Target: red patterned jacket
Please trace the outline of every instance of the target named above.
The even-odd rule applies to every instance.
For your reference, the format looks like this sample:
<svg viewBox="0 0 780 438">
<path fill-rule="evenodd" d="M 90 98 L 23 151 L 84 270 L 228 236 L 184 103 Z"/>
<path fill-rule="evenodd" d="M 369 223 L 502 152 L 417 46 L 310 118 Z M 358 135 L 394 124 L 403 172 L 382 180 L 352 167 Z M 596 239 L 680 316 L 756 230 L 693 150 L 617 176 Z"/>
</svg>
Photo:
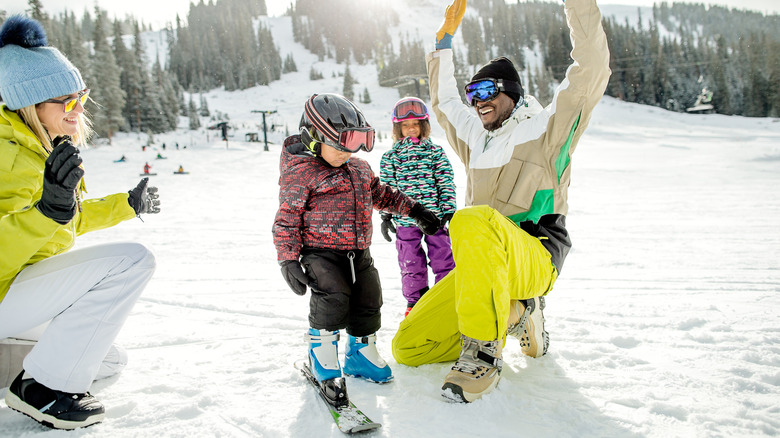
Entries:
<svg viewBox="0 0 780 438">
<path fill-rule="evenodd" d="M 276 215 L 272 231 L 279 261 L 299 259 L 301 247 L 307 247 L 342 250 L 365 249 L 370 246 L 373 231 L 372 220 L 372 208 L 407 217 L 415 202 L 401 192 L 381 182 L 365 160 L 352 156 L 348 162 L 337 168 L 332 167 L 323 160 L 315 157 L 307 150 L 296 135 L 285 140 L 280 163 L 280 179 L 279 208 Z"/>
</svg>

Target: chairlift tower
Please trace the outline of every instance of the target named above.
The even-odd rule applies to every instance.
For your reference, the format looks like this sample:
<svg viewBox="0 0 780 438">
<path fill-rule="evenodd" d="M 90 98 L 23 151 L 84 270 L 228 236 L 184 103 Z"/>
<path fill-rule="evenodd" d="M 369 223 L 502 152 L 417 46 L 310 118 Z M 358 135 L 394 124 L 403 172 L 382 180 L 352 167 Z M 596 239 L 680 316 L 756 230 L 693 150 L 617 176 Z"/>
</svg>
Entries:
<svg viewBox="0 0 780 438">
<path fill-rule="evenodd" d="M 269 151 L 267 137 L 267 132 L 266 115 L 270 114 L 274 114 L 278 112 L 275 110 L 253 110 L 250 112 L 255 113 L 261 113 L 262 115 L 263 123 L 264 145 L 264 151 Z"/>
</svg>

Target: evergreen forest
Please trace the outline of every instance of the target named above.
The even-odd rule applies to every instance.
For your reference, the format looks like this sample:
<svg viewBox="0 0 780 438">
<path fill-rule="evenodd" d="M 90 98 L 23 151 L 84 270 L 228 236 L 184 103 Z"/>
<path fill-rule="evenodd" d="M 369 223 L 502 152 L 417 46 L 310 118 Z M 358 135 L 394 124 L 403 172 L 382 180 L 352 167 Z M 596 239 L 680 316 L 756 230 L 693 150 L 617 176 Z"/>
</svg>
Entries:
<svg viewBox="0 0 780 438">
<path fill-rule="evenodd" d="M 150 28 L 132 17 L 113 19 L 97 5 L 79 16 L 68 11 L 53 16 L 45 11 L 40 0 L 28 0 L 28 14 L 45 25 L 50 45 L 57 47 L 79 68 L 92 91 L 87 109 L 94 115 L 93 126 L 99 135 L 109 140 L 116 131 L 158 133 L 175 129 L 180 116 L 189 117 L 191 130 L 200 127 L 199 117 L 209 116 L 208 105 L 202 93 L 217 87 L 239 90 L 274 82 L 284 73 L 299 70 L 291 54 L 282 59 L 270 30 L 257 18 L 267 14 L 265 0 L 213 0 L 191 3 L 187 17 L 175 17 L 164 31 L 168 49 L 165 61 L 148 59 L 141 36 Z M 780 117 L 780 16 L 702 4 L 656 2 L 651 15 L 631 22 L 604 16 L 603 23 L 610 47 L 612 74 L 606 94 L 623 100 L 682 112 L 693 105 L 706 89 L 716 113 L 761 117 Z M 348 65 L 375 63 L 380 85 L 398 87 L 401 94 L 427 95 L 425 55 L 433 46 L 434 27 L 429 42 L 413 39 L 404 33 L 394 40 L 389 32 L 404 27 L 401 18 L 386 2 L 373 3 L 371 8 L 355 8 L 354 0 L 298 0 L 286 10 L 292 21 L 294 39 L 323 60 L 327 58 L 344 65 L 344 95 L 362 102 L 371 102 L 368 88 L 355 93 Z M 468 12 L 459 29 L 464 42 L 453 44 L 458 80 L 464 84 L 481 65 L 497 55 L 512 58 L 523 79 L 525 90 L 547 105 L 571 61 L 568 31 L 560 2 L 536 1 L 509 3 L 503 0 L 470 0 Z M 322 75 L 312 66 L 304 66 L 313 81 Z M 0 10 L 0 23 L 8 17 L 5 11 Z M 539 61 L 529 63 L 529 54 Z"/>
</svg>

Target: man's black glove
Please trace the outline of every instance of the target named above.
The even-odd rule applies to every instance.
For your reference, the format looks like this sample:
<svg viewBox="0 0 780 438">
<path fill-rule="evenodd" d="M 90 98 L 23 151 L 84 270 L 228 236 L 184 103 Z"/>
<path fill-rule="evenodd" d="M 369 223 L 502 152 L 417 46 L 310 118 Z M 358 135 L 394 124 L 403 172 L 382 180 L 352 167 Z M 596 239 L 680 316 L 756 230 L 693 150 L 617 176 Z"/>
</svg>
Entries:
<svg viewBox="0 0 780 438">
<path fill-rule="evenodd" d="M 72 143 L 70 137 L 62 136 L 54 139 L 52 143 L 52 151 L 45 162 L 42 196 L 36 207 L 42 214 L 63 225 L 69 222 L 74 216 L 77 208 L 76 189 L 84 173 L 83 169 L 78 166 L 82 163 L 79 151 Z"/>
<path fill-rule="evenodd" d="M 294 293 L 301 296 L 305 295 L 307 286 L 309 282 L 309 278 L 305 274 L 299 261 L 295 260 L 287 260 L 280 263 L 281 269 L 284 278 Z"/>
<path fill-rule="evenodd" d="M 148 187 L 148 177 L 144 177 L 136 187 L 128 192 L 129 193 L 128 202 L 135 211 L 136 215 L 139 215 L 145 213 L 155 214 L 160 212 L 160 203 L 157 187 Z"/>
<path fill-rule="evenodd" d="M 384 238 L 387 242 L 393 242 L 389 234 L 391 232 L 395 235 L 397 231 L 392 221 L 392 215 L 387 213 L 381 213 L 380 216 L 382 220 L 381 227 L 381 233 Z"/>
<path fill-rule="evenodd" d="M 435 213 L 427 209 L 420 203 L 416 203 L 412 208 L 409 214 L 409 217 L 414 220 L 419 228 L 427 235 L 433 235 L 441 228 L 441 224 Z"/>
</svg>

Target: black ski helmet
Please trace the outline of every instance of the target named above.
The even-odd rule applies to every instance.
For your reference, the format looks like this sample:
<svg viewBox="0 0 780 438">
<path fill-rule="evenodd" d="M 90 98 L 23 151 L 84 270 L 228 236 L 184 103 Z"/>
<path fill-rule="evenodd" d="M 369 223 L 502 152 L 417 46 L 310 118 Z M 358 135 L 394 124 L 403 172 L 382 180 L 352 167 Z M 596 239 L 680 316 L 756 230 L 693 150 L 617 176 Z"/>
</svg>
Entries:
<svg viewBox="0 0 780 438">
<path fill-rule="evenodd" d="M 316 155 L 320 152 L 319 142 L 325 142 L 330 145 L 338 145 L 340 140 L 340 132 L 346 129 L 355 128 L 371 128 L 361 110 L 347 98 L 337 94 L 324 93 L 312 95 L 307 101 L 299 125 L 301 140 L 306 147 Z"/>
</svg>

